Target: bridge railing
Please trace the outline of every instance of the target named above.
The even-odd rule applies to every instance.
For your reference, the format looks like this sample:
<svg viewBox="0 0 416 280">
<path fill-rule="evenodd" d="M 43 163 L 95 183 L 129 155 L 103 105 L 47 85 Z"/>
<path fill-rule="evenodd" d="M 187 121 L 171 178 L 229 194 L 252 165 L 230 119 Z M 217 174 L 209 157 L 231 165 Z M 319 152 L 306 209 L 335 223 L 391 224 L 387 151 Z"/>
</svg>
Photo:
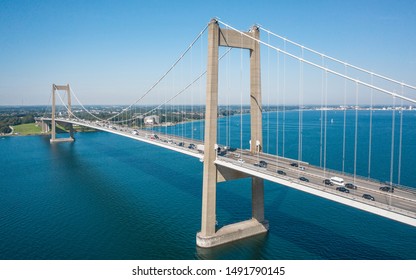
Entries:
<svg viewBox="0 0 416 280">
<path fill-rule="evenodd" d="M 325 169 L 325 171 L 328 172 L 335 174 L 358 178 L 360 180 L 369 181 L 378 184 L 380 184 L 380 186 L 385 186 L 394 187 L 395 189 L 399 189 L 413 194 L 416 195 L 416 188 L 411 187 L 393 183 L 391 183 L 387 181 L 380 180 L 356 174 L 355 175 L 347 172 L 342 172 L 337 170 L 326 168 Z M 316 167 L 322 169 L 320 170 L 324 170 L 323 168 L 318 167 Z"/>
</svg>

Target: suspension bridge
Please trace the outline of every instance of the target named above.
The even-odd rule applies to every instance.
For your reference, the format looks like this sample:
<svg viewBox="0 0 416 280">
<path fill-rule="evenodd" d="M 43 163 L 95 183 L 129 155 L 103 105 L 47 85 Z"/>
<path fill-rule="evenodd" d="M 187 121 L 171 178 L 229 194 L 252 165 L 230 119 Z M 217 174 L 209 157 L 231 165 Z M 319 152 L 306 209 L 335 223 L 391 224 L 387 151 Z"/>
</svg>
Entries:
<svg viewBox="0 0 416 280">
<path fill-rule="evenodd" d="M 414 146 L 403 144 L 407 137 L 406 129 L 413 129 L 406 123 L 404 107 L 412 108 L 416 102 L 413 97 L 416 87 L 392 79 L 339 60 L 287 39 L 259 26 L 254 26 L 247 32 L 240 31 L 216 18 L 209 22 L 168 70 L 145 92 L 136 101 L 108 117 L 100 117 L 82 104 L 70 85 L 53 85 L 51 113 L 40 119 L 43 130 L 51 133 L 51 143 L 74 141 L 73 125 L 86 127 L 115 134 L 198 158 L 203 164 L 203 187 L 201 229 L 195 238 L 199 247 L 211 247 L 267 232 L 268 222 L 264 213 L 264 179 L 416 227 L 416 187 L 401 184 L 403 155 L 414 153 Z M 220 228 L 216 227 L 216 189 L 217 183 L 251 177 L 252 191 L 252 218 Z M 391 148 L 387 157 L 390 161 L 390 168 L 386 176 L 389 180 L 382 181 L 371 176 L 376 139 L 372 139 L 378 126 L 391 125 Z M 315 130 L 318 140 L 314 163 L 307 161 L 304 152 L 307 148 L 304 143 L 306 104 L 312 104 L 318 108 L 319 116 Z M 195 135 L 193 122 L 190 131 L 181 134 L 168 132 L 167 123 L 175 125 L 174 118 L 181 115 L 180 121 L 192 120 L 190 116 L 195 116 L 197 103 L 205 106 L 203 127 L 199 135 Z M 361 136 L 359 129 L 362 112 L 366 112 L 368 128 L 366 144 L 367 174 L 359 170 L 362 151 L 358 149 Z M 340 127 L 342 139 L 332 146 L 329 126 L 333 120 L 327 114 L 335 108 L 343 117 L 343 123 Z M 392 117 L 388 123 L 375 123 L 377 104 L 387 104 Z M 239 133 L 232 133 L 229 120 L 231 103 L 235 105 L 240 116 Z M 332 169 L 327 158 L 331 148 L 338 151 L 342 167 Z M 289 103 L 296 104 L 297 124 L 295 128 L 288 126 L 287 121 Z M 159 115 L 164 118 L 157 127 L 146 127 L 143 123 L 144 118 L 153 114 Z M 249 104 L 250 121 L 247 126 L 243 121 L 243 104 Z M 57 125 L 68 129 L 69 138 L 58 138 L 56 130 Z M 288 143 L 290 129 L 297 133 L 296 150 Z M 219 102 L 226 104 L 228 115 L 219 119 Z M 149 97 L 155 97 L 158 102 L 155 106 L 140 107 Z M 243 51 L 249 51 L 249 67 L 244 66 Z M 64 108 L 57 117 L 57 96 Z M 75 98 L 80 109 L 73 110 L 71 97 Z M 260 49 L 266 49 L 266 61 L 260 55 Z M 276 112 L 273 124 L 269 119 L 272 110 Z M 225 119 L 225 130 L 218 125 L 218 121 Z M 260 32 L 267 34 L 267 40 L 260 39 Z M 199 55 L 205 57 L 198 63 L 195 57 Z M 233 52 L 237 63 L 231 64 Z M 275 141 L 270 141 L 270 134 L 274 134 Z M 172 74 L 178 67 L 180 74 Z M 336 107 L 328 105 L 339 102 Z M 84 117 L 78 117 L 81 111 Z M 207 40 L 202 40 L 206 33 Z M 188 64 L 184 66 L 187 56 Z M 63 92 L 67 99 L 61 97 Z M 318 99 L 311 100 L 312 95 Z"/>
</svg>

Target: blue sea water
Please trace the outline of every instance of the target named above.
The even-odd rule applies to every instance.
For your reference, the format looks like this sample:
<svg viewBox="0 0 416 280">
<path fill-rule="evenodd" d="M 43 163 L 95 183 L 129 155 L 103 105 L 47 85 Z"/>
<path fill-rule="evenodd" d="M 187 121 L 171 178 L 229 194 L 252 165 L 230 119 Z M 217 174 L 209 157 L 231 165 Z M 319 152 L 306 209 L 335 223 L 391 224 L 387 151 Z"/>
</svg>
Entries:
<svg viewBox="0 0 416 280">
<path fill-rule="evenodd" d="M 0 137 L 0 259 L 310 259 L 416 259 L 416 228 L 279 185 L 265 182 L 265 215 L 271 226 L 267 234 L 211 249 L 196 248 L 195 237 L 200 228 L 202 188 L 202 164 L 196 159 L 168 150 L 104 132 L 76 133 L 76 142 L 50 145 L 48 136 Z M 347 111 L 345 146 L 345 160 L 343 160 L 343 147 L 344 112 L 340 111 L 305 111 L 303 117 L 301 158 L 313 164 L 341 170 L 343 165 L 346 171 L 368 176 L 370 112 L 359 111 L 355 130 L 355 111 Z M 402 145 L 400 145 L 400 114 L 395 115 L 395 134 L 393 154 L 394 164 L 391 173 L 392 111 L 375 111 L 372 122 L 371 177 L 384 181 L 392 180 L 416 188 L 416 141 L 416 111 L 404 111 L 402 126 Z M 298 111 L 288 111 L 285 115 L 274 113 L 264 114 L 264 150 L 273 153 L 278 152 L 292 158 L 299 158 Z M 217 219 L 220 226 L 251 218 L 251 189 L 249 179 L 217 184 Z M 248 130 L 249 116 L 233 116 L 219 120 L 220 143 L 248 149 Z M 196 122 L 159 129 L 185 136 L 202 137 L 203 122 Z M 321 133 L 326 128 L 327 137 L 322 140 Z M 358 140 L 356 154 L 354 150 L 356 135 Z M 321 144 L 326 139 L 326 152 Z M 400 176 L 398 170 L 400 155 L 401 159 Z M 327 126 L 321 126 L 321 121 L 326 121 Z"/>
</svg>

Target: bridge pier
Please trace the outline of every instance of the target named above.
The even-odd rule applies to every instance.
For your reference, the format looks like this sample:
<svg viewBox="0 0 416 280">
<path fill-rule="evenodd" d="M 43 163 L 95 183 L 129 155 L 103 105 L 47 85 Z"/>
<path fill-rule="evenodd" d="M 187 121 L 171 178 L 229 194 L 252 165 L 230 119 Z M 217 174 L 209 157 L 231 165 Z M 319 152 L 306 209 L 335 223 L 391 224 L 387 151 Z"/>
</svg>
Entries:
<svg viewBox="0 0 416 280">
<path fill-rule="evenodd" d="M 68 138 L 57 138 L 56 135 L 56 123 L 55 119 L 56 111 L 56 90 L 64 90 L 67 92 L 68 100 L 67 108 L 68 110 L 68 116 L 70 119 L 72 115 L 71 104 L 70 89 L 69 84 L 65 85 L 57 85 L 53 84 L 52 87 L 52 107 L 51 136 L 50 143 L 61 142 L 72 142 L 75 140 L 74 137 L 74 132 L 72 124 L 69 125 L 69 131 L 70 137 Z"/>
<path fill-rule="evenodd" d="M 217 20 L 211 20 L 208 31 L 208 51 L 207 74 L 206 105 L 204 152 L 204 163 L 203 186 L 201 231 L 197 233 L 196 242 L 199 247 L 209 248 L 252 236 L 268 232 L 268 221 L 264 219 L 264 188 L 263 179 L 252 177 L 252 219 L 225 226 L 216 231 L 216 190 L 217 182 L 242 178 L 249 175 L 240 172 L 236 172 L 226 168 L 220 168 L 215 163 L 217 152 L 215 148 L 217 140 L 218 96 L 218 52 L 219 46 L 223 46 L 250 49 L 250 55 L 251 127 L 251 143 L 257 143 L 252 146 L 251 153 L 257 153 L 261 151 L 262 143 L 262 120 L 260 74 L 260 48 L 259 43 L 249 37 L 260 38 L 257 26 L 245 34 L 251 37 L 245 36 L 236 31 L 227 29 L 220 29 Z"/>
<path fill-rule="evenodd" d="M 49 132 L 50 131 L 50 127 L 49 126 L 46 122 L 42 120 L 41 123 L 41 130 L 43 134 L 45 134 Z"/>
</svg>

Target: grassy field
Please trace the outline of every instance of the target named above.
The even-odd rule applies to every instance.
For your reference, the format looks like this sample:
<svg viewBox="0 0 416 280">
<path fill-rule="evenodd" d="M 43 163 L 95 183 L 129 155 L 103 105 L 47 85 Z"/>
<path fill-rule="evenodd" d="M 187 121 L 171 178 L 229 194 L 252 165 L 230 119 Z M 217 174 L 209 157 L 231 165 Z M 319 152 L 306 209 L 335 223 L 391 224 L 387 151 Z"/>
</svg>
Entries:
<svg viewBox="0 0 416 280">
<path fill-rule="evenodd" d="M 42 133 L 41 128 L 40 126 L 36 126 L 36 124 L 34 123 L 30 123 L 28 124 L 24 124 L 13 126 L 14 132 L 15 133 L 19 135 L 33 135 L 40 134 Z M 83 132 L 96 131 L 93 129 L 80 126 L 74 126 L 74 130 L 77 131 Z M 56 128 L 56 132 L 59 133 L 66 133 L 68 132 L 65 128 L 58 124 L 57 124 Z"/>
<path fill-rule="evenodd" d="M 41 134 L 41 128 L 35 125 L 37 124 L 33 123 L 30 123 L 28 124 L 23 124 L 15 126 L 13 126 L 14 132 L 14 133 L 18 133 L 20 135 L 26 135 L 37 134 Z"/>
</svg>

